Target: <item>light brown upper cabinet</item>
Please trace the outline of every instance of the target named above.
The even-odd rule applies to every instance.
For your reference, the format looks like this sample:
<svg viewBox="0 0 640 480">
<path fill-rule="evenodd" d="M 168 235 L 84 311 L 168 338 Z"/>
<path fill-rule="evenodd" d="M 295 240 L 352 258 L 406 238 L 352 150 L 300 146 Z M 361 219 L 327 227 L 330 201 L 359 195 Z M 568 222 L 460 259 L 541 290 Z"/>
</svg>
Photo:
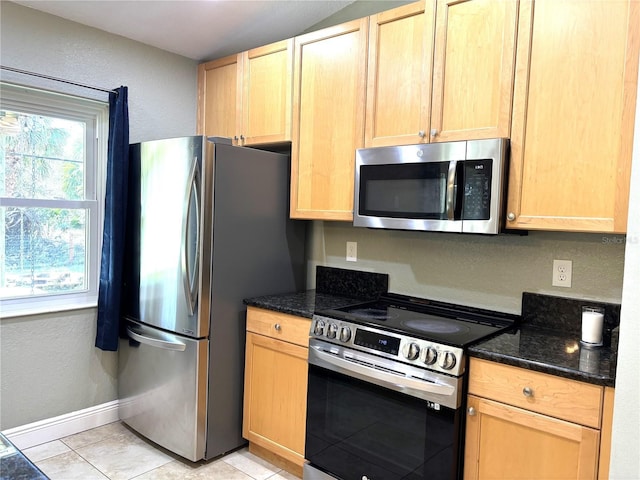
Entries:
<svg viewBox="0 0 640 480">
<path fill-rule="evenodd" d="M 291 140 L 292 100 L 293 58 L 293 39 L 290 39 L 250 50 L 243 54 L 243 76 L 244 80 L 242 109 L 243 121 L 241 134 L 244 138 L 244 145 L 272 143 Z"/>
<path fill-rule="evenodd" d="M 293 38 L 253 49 L 245 52 L 209 62 L 200 65 L 198 78 L 199 96 L 198 132 L 210 136 L 225 136 L 234 138 L 234 143 L 240 145 L 266 144 L 291 140 L 293 52 Z"/>
<path fill-rule="evenodd" d="M 198 65 L 198 97 L 197 132 L 204 135 L 234 138 L 238 136 L 242 93 L 241 74 L 242 58 L 241 54 L 236 54 Z"/>
<path fill-rule="evenodd" d="M 510 132 L 518 5 L 518 1 L 470 0 L 425 0 L 374 15 L 370 20 L 370 31 L 365 146 L 377 146 L 503 137 L 508 137 Z"/>
<path fill-rule="evenodd" d="M 354 165 L 356 149 L 364 146 L 364 114 L 366 79 L 366 54 L 368 17 L 300 36 L 295 38 L 293 122 L 290 218 L 351 221 L 353 217 Z"/>
<path fill-rule="evenodd" d="M 518 7 L 518 2 L 514 0 L 499 1 L 491 0 L 438 0 L 437 8 L 431 125 L 430 132 L 432 142 L 509 137 L 510 130 Z"/>
<path fill-rule="evenodd" d="M 640 2 L 633 0 L 625 1 L 521 0 L 520 8 L 511 145 L 511 161 L 507 221 L 508 228 L 622 233 L 626 231 L 631 155 L 638 70 Z"/>
<path fill-rule="evenodd" d="M 367 94 L 365 135 L 365 146 L 370 147 L 422 143 L 429 140 L 428 134 L 430 123 L 433 51 L 435 20 L 435 0 L 427 0 L 414 3 L 377 14 L 370 17 L 369 34 Z"/>
</svg>

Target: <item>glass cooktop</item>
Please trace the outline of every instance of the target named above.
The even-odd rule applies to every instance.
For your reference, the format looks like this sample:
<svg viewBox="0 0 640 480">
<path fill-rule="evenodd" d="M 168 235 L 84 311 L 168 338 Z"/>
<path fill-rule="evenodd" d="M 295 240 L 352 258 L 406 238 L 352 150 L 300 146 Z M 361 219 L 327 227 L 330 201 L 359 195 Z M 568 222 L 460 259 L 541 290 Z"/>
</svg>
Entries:
<svg viewBox="0 0 640 480">
<path fill-rule="evenodd" d="M 455 346 L 464 347 L 489 336 L 507 329 L 518 322 L 519 316 L 464 306 L 393 294 L 388 294 L 375 301 L 356 304 L 341 308 L 316 312 L 316 314 L 331 318 L 393 331 L 418 338 Z"/>
</svg>

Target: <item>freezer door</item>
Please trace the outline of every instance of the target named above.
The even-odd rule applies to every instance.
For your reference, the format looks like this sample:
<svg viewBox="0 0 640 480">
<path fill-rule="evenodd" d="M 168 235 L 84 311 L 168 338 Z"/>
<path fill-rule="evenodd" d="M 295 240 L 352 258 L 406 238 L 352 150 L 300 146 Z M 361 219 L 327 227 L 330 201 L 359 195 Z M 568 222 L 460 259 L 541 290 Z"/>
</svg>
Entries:
<svg viewBox="0 0 640 480">
<path fill-rule="evenodd" d="M 198 340 L 171 334 L 133 322 L 127 322 L 126 328 L 129 339 L 120 339 L 119 370 L 119 415 L 121 420 L 148 439 L 177 454 L 192 461 L 204 458 L 206 438 L 208 339 Z"/>
<path fill-rule="evenodd" d="M 209 245 L 207 232 L 210 228 L 203 212 L 207 211 L 210 193 L 206 191 L 208 187 L 203 181 L 208 167 L 203 148 L 203 137 L 195 136 L 140 143 L 140 240 L 139 320 L 146 324 L 188 336 L 200 338 L 207 336 L 209 323 L 208 298 L 209 280 L 201 275 L 208 276 L 208 269 L 201 268 L 210 258 L 205 248 L 206 259 L 202 257 L 203 245 Z"/>
</svg>

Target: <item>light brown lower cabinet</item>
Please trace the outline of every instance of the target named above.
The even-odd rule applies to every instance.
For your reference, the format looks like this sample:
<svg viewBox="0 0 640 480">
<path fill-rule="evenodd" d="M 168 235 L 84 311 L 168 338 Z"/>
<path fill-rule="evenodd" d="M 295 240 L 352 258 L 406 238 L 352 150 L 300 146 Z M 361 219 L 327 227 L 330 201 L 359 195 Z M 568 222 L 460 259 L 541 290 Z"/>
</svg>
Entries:
<svg viewBox="0 0 640 480">
<path fill-rule="evenodd" d="M 613 413 L 615 390 L 613 387 L 606 387 L 604 393 L 603 415 L 602 420 L 600 451 L 599 457 L 598 478 L 600 480 L 608 480 L 609 476 L 610 461 Z"/>
<path fill-rule="evenodd" d="M 478 359 L 471 359 L 466 420 L 464 476 L 466 480 L 477 479 L 507 480 L 526 479 L 590 479 L 607 478 L 610 432 L 607 421 L 612 413 L 613 388 L 608 388 Z"/>
<path fill-rule="evenodd" d="M 468 401 L 468 408 L 473 408 L 475 413 L 467 416 L 467 423 L 465 455 L 465 479 L 596 479 L 599 440 L 600 434 L 598 430 L 525 410 L 497 402 L 470 395 Z"/>
<path fill-rule="evenodd" d="M 301 477 L 304 458 L 307 383 L 308 338 L 310 319 L 280 313 L 248 306 L 245 364 L 243 435 L 249 442 L 249 451 L 290 472 Z"/>
</svg>

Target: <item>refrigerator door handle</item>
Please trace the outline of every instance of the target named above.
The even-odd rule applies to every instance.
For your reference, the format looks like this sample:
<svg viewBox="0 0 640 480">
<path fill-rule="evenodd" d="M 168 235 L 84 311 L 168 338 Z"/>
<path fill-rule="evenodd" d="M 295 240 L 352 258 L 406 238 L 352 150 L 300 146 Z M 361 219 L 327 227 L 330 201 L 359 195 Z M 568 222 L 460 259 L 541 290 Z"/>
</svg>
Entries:
<svg viewBox="0 0 640 480">
<path fill-rule="evenodd" d="M 171 341 L 164 339 L 150 337 L 136 332 L 130 327 L 127 327 L 127 333 L 129 337 L 139 342 L 150 346 L 164 349 L 168 350 L 181 351 L 185 351 L 186 347 L 184 343 L 177 341 Z"/>
<path fill-rule="evenodd" d="M 186 193 L 186 198 L 184 203 L 185 209 L 183 213 L 182 252 L 182 270 L 184 293 L 189 315 L 193 316 L 195 312 L 198 298 L 198 286 L 199 268 L 200 236 L 200 174 L 199 170 L 198 159 L 194 158 L 193 166 L 189 178 L 189 186 Z M 195 219 L 195 238 L 192 243 L 190 233 L 191 219 L 192 211 L 194 211 Z"/>
</svg>

